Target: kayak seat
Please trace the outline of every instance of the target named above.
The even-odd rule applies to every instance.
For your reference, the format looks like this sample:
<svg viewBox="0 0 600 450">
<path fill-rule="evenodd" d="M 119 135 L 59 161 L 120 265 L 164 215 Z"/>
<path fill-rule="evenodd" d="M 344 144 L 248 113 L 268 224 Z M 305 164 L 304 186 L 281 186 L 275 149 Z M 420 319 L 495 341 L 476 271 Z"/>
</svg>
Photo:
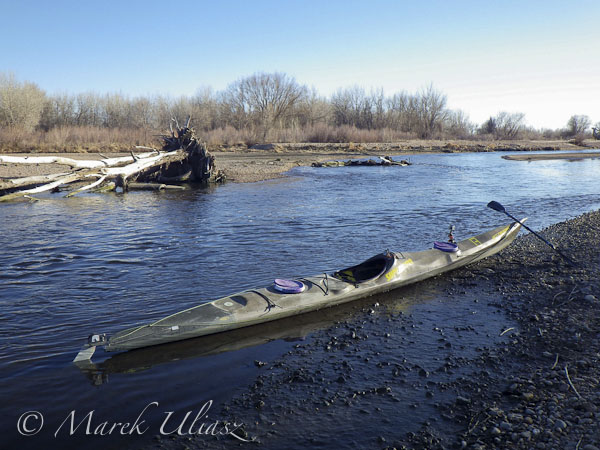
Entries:
<svg viewBox="0 0 600 450">
<path fill-rule="evenodd" d="M 343 281 L 357 284 L 363 282 L 375 279 L 382 275 L 386 270 L 390 260 L 383 254 L 374 257 L 360 264 L 335 272 L 333 276 Z"/>
</svg>

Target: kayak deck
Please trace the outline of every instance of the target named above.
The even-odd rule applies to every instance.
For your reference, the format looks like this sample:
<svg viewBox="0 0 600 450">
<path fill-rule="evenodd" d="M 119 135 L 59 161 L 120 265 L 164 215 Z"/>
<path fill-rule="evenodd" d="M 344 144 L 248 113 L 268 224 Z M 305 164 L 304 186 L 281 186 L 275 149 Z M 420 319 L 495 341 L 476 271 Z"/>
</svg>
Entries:
<svg viewBox="0 0 600 450">
<path fill-rule="evenodd" d="M 178 312 L 152 323 L 128 329 L 115 334 L 107 339 L 103 337 L 87 346 L 104 346 L 106 351 L 121 351 L 144 347 L 216 333 L 261 323 L 344 303 L 401 287 L 474 262 L 499 252 L 513 241 L 521 227 L 519 223 L 513 223 L 458 242 L 458 251 L 451 252 L 433 249 L 416 252 L 387 252 L 376 255 L 362 263 L 330 274 L 325 273 L 293 280 L 304 285 L 303 291 L 299 293 L 281 292 L 276 285 L 240 292 Z"/>
</svg>

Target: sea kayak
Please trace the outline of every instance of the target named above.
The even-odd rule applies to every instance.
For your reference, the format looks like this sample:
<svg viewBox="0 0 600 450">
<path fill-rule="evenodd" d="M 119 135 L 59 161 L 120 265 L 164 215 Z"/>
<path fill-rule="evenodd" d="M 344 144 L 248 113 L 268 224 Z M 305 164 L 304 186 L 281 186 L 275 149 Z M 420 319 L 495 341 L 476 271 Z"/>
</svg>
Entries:
<svg viewBox="0 0 600 450">
<path fill-rule="evenodd" d="M 272 285 L 257 289 L 247 290 L 181 311 L 151 323 L 124 330 L 109 337 L 103 334 L 91 335 L 84 347 L 75 358 L 75 362 L 89 360 L 97 346 L 102 346 L 107 351 L 124 351 L 223 332 L 337 305 L 408 285 L 466 265 L 490 256 L 502 250 L 515 239 L 521 227 L 520 223 L 515 222 L 466 239 L 455 244 L 435 242 L 432 249 L 416 252 L 386 252 L 378 254 L 360 264 L 334 272 L 289 280 L 276 279 Z"/>
</svg>

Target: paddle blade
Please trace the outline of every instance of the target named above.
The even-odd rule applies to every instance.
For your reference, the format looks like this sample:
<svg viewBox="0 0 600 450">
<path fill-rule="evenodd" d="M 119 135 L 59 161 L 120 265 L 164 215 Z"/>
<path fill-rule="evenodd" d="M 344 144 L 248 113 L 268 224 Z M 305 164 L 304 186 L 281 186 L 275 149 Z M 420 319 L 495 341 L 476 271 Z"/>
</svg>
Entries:
<svg viewBox="0 0 600 450">
<path fill-rule="evenodd" d="M 499 203 L 495 201 L 492 201 L 488 203 L 487 206 L 488 207 L 496 211 L 502 212 L 506 212 L 505 208 Z"/>
</svg>

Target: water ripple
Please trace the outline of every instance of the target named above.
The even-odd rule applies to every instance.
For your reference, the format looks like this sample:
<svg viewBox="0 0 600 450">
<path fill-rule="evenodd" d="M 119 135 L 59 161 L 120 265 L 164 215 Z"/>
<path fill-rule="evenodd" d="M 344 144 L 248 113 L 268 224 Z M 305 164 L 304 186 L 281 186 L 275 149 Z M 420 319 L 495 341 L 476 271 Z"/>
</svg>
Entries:
<svg viewBox="0 0 600 450">
<path fill-rule="evenodd" d="M 484 206 L 492 198 L 508 206 L 513 214 L 530 217 L 530 227 L 539 228 L 600 206 L 597 189 L 600 161 L 541 161 L 534 164 L 502 160 L 499 154 L 412 155 L 413 166 L 402 168 L 295 168 L 295 180 L 276 183 L 230 184 L 215 189 L 172 192 L 161 195 L 141 192 L 118 196 L 89 194 L 67 200 L 48 195 L 47 200 L 33 205 L 17 204 L 0 207 L 2 261 L 0 267 L 0 372 L 34 369 L 42 359 L 45 366 L 61 367 L 90 331 L 116 331 L 241 289 L 268 284 L 275 276 L 305 275 L 354 263 L 386 249 L 415 250 L 429 247 L 433 240 L 445 238 L 448 224 L 456 224 L 458 237 L 465 237 L 506 221 Z"/>
</svg>

